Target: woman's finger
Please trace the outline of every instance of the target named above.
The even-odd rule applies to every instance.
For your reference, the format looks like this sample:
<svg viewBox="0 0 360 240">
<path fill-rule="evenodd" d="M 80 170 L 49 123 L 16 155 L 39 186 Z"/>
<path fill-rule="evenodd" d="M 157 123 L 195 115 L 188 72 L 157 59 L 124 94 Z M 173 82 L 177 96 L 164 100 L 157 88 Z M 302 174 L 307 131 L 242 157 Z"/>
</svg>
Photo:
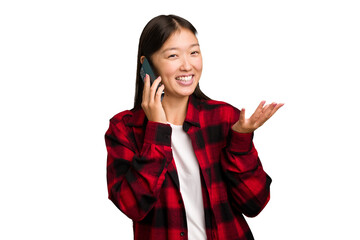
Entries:
<svg viewBox="0 0 360 240">
<path fill-rule="evenodd" d="M 146 74 L 144 81 L 144 85 L 143 92 L 142 101 L 144 102 L 148 102 L 149 98 L 150 90 L 150 78 L 148 74 Z"/>
<path fill-rule="evenodd" d="M 242 108 L 240 112 L 239 121 L 240 123 L 244 123 L 245 119 L 245 108 Z"/>
<path fill-rule="evenodd" d="M 254 113 L 253 115 L 256 117 L 258 117 L 261 113 L 263 110 L 264 106 L 266 102 L 267 101 L 261 101 Z"/>
<path fill-rule="evenodd" d="M 259 125 L 260 126 L 264 124 L 267 120 L 271 118 L 271 117 L 277 110 L 278 104 L 274 103 L 273 103 L 271 104 L 270 104 L 264 107 L 263 113 L 262 114 L 258 121 Z"/>
<path fill-rule="evenodd" d="M 150 101 L 154 100 L 155 99 L 155 95 L 159 86 L 159 85 L 161 81 L 161 77 L 160 76 L 155 80 L 154 81 L 152 85 L 151 84 L 150 93 Z"/>
<path fill-rule="evenodd" d="M 254 113 L 251 115 L 250 120 L 252 122 L 256 122 L 260 117 L 262 113 L 264 105 L 267 102 L 265 101 L 261 101 Z"/>
<path fill-rule="evenodd" d="M 155 97 L 155 101 L 157 102 L 161 101 L 161 97 L 163 92 L 165 88 L 165 87 L 162 83 L 157 90 Z"/>
<path fill-rule="evenodd" d="M 277 111 L 277 110 L 283 106 L 285 104 L 282 103 L 280 103 L 276 105 L 274 109 L 273 109 L 269 118 L 273 116 Z"/>
</svg>

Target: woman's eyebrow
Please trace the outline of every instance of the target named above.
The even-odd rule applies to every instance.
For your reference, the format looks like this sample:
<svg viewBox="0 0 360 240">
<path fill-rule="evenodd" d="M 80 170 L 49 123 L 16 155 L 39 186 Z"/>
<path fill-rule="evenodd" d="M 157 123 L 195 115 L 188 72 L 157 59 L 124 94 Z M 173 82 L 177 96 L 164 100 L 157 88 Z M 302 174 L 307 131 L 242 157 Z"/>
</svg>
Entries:
<svg viewBox="0 0 360 240">
<path fill-rule="evenodd" d="M 167 51 L 176 50 L 180 49 L 176 47 L 170 47 L 172 48 L 167 48 L 162 51 L 162 53 L 165 53 Z M 192 44 L 188 47 L 191 48 L 196 46 L 200 46 L 199 43 L 195 43 L 193 44 Z"/>
</svg>

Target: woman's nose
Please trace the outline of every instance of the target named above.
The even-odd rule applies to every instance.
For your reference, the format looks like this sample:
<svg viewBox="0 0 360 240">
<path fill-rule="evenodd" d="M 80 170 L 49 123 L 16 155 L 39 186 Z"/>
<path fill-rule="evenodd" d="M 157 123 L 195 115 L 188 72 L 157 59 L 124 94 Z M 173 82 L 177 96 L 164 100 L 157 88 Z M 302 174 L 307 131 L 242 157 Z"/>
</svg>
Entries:
<svg viewBox="0 0 360 240">
<path fill-rule="evenodd" d="M 182 59 L 181 66 L 180 70 L 186 71 L 190 71 L 192 68 L 191 63 L 187 57 L 183 57 Z"/>
</svg>

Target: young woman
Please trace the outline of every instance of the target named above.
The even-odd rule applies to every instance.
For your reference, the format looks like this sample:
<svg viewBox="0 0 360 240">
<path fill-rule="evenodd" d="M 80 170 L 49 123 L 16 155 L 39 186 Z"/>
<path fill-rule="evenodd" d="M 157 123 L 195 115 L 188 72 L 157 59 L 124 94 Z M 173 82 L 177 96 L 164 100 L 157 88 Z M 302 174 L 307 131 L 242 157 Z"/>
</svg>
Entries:
<svg viewBox="0 0 360 240">
<path fill-rule="evenodd" d="M 134 238 L 147 240 L 184 239 L 196 240 L 211 239 L 227 240 L 238 239 L 253 239 L 253 236 L 243 216 L 255 217 L 265 206 L 269 199 L 269 190 L 271 179 L 264 171 L 252 141 L 254 131 L 270 118 L 283 104 L 272 103 L 266 106 L 264 100 L 249 119 L 245 119 L 245 109 L 240 111 L 227 103 L 211 100 L 200 90 L 199 83 L 202 71 L 202 59 L 199 42 L 196 36 L 196 29 L 185 19 L 172 15 L 166 16 L 162 15 L 152 19 L 145 27 L 140 38 L 138 56 L 136 83 L 135 104 L 133 109 L 119 113 L 110 120 L 110 125 L 105 137 L 108 154 L 107 167 L 107 175 L 109 198 L 123 213 L 133 220 Z M 151 86 L 149 75 L 143 81 L 140 75 L 140 69 L 146 57 L 158 77 Z"/>
</svg>

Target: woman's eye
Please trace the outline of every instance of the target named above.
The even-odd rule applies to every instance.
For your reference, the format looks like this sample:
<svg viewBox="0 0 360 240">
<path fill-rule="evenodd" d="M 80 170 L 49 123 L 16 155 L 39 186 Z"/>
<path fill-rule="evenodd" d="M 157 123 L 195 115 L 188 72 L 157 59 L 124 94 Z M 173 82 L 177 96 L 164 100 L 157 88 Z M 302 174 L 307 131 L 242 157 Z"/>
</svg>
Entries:
<svg viewBox="0 0 360 240">
<path fill-rule="evenodd" d="M 199 51 L 194 51 L 190 54 L 194 55 L 198 55 L 199 53 Z"/>
<path fill-rule="evenodd" d="M 173 55 L 169 55 L 168 58 L 172 58 L 176 57 L 176 54 L 171 54 Z"/>
</svg>

